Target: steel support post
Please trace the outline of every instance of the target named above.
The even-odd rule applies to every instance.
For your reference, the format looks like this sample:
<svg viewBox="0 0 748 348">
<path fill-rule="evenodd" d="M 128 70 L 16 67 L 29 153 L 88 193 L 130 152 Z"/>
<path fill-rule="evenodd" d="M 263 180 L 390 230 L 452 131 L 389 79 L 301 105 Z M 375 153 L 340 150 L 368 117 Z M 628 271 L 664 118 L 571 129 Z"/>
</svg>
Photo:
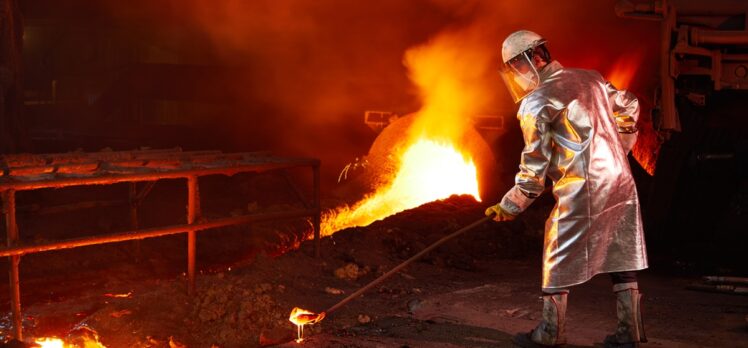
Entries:
<svg viewBox="0 0 748 348">
<path fill-rule="evenodd" d="M 187 180 L 188 192 L 187 217 L 187 224 L 192 225 L 196 223 L 200 213 L 200 196 L 197 176 L 189 176 Z M 188 279 L 188 294 L 192 295 L 195 290 L 195 270 L 196 248 L 196 237 L 197 229 L 188 229 L 188 263 L 187 267 Z"/>
<path fill-rule="evenodd" d="M 23 339 L 22 332 L 22 318 L 20 300 L 20 288 L 19 271 L 20 255 L 9 256 L 9 280 L 11 307 L 13 324 L 13 334 L 16 339 L 20 341 Z M 3 210 L 6 224 L 7 244 L 9 248 L 15 246 L 19 238 L 16 217 L 16 212 L 15 191 L 11 189 L 3 192 Z"/>
</svg>

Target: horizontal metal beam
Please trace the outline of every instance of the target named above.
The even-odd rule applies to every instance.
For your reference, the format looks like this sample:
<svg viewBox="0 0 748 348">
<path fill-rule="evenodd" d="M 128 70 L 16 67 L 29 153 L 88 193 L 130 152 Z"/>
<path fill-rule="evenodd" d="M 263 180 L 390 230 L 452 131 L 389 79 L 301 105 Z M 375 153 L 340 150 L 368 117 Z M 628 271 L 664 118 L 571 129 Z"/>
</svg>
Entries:
<svg viewBox="0 0 748 348">
<path fill-rule="evenodd" d="M 286 211 L 246 215 L 203 222 L 192 224 L 184 224 L 155 228 L 141 229 L 124 232 L 45 243 L 33 245 L 21 246 L 16 246 L 0 249 L 0 257 L 7 256 L 28 254 L 87 246 L 143 239 L 185 233 L 191 230 L 197 231 L 248 223 L 298 217 L 315 217 L 318 213 L 320 209 L 297 209 Z"/>
<path fill-rule="evenodd" d="M 160 179 L 182 179 L 190 176 L 223 175 L 232 175 L 243 172 L 257 172 L 307 166 L 318 167 L 321 162 L 317 159 L 308 159 L 304 158 L 294 159 L 281 159 L 277 162 L 273 162 L 271 157 L 259 163 L 245 164 L 228 167 L 179 169 L 166 171 L 156 171 L 144 173 L 106 174 L 100 176 L 56 178 L 22 181 L 15 181 L 0 180 L 0 191 L 11 189 L 19 191 L 49 188 L 59 188 L 86 185 L 99 185 L 129 182 L 150 181 Z"/>
</svg>

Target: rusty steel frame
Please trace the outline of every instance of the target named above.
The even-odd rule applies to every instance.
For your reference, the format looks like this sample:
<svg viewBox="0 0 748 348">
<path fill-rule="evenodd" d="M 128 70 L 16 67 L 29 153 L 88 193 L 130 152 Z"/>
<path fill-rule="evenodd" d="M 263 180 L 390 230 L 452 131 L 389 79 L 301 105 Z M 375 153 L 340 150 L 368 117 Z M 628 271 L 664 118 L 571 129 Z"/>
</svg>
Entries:
<svg viewBox="0 0 748 348">
<path fill-rule="evenodd" d="M 22 157 L 4 156 L 0 178 L 0 194 L 2 198 L 2 211 L 5 218 L 7 239 L 6 248 L 0 248 L 0 257 L 9 257 L 9 275 L 13 333 L 14 337 L 19 340 L 23 338 L 20 293 L 19 266 L 21 255 L 57 250 L 128 241 L 135 241 L 136 262 L 140 252 L 139 240 L 185 233 L 187 237 L 187 293 L 194 294 L 195 284 L 196 237 L 198 231 L 254 222 L 300 217 L 312 217 L 315 241 L 314 246 L 315 256 L 320 257 L 320 161 L 316 159 L 271 157 L 266 153 L 224 154 L 219 151 L 202 151 L 184 152 L 179 149 L 167 149 L 83 154 L 79 153 L 52 155 L 30 155 L 32 166 L 26 166 Z M 31 245 L 19 245 L 19 235 L 16 217 L 16 192 L 48 188 L 59 188 L 76 186 L 116 184 L 129 182 L 130 231 L 85 237 Z M 312 167 L 313 194 L 311 204 L 303 201 L 304 209 L 256 214 L 202 221 L 200 217 L 200 199 L 198 177 L 209 175 L 232 175 L 244 172 L 261 172 L 294 168 Z M 159 179 L 187 179 L 187 215 L 185 224 L 143 229 L 139 229 L 138 207 Z M 59 166 L 78 165 L 96 165 L 95 173 L 85 168 L 82 173 L 64 172 L 75 176 L 57 176 Z M 179 161 L 180 168 L 144 168 L 149 160 Z M 42 168 L 41 175 L 31 174 L 13 176 L 13 169 Z M 120 168 L 111 166 L 111 162 L 140 161 L 140 166 Z M 146 182 L 145 187 L 138 193 L 137 182 Z M 302 195 L 297 190 L 297 198 L 304 200 Z M 109 172 L 114 167 L 117 171 Z"/>
</svg>

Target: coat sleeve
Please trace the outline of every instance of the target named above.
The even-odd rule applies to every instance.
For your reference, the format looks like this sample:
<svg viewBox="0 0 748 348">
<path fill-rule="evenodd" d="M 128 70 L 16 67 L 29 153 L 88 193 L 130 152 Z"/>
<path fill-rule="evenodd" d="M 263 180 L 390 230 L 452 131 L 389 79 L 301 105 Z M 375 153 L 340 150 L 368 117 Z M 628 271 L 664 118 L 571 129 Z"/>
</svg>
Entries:
<svg viewBox="0 0 748 348">
<path fill-rule="evenodd" d="M 524 211 L 543 191 L 545 187 L 545 177 L 550 161 L 552 151 L 551 136 L 549 118 L 546 114 L 548 107 L 542 107 L 535 111 L 530 108 L 521 107 L 519 117 L 525 145 L 521 155 L 519 170 L 515 178 L 515 186 L 507 192 L 500 203 L 502 208 L 512 214 L 516 215 Z"/>
<path fill-rule="evenodd" d="M 625 90 L 619 90 L 609 82 L 606 82 L 606 90 L 608 97 L 624 150 L 627 153 L 632 149 L 636 142 L 637 136 L 637 122 L 639 117 L 640 109 L 638 100 L 634 94 Z"/>
</svg>

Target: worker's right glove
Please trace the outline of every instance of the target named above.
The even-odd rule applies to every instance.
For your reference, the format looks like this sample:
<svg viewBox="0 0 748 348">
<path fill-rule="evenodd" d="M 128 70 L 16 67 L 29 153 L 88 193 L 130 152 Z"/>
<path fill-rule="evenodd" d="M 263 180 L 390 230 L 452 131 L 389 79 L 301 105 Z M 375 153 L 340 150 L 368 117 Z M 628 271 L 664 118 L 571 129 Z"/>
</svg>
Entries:
<svg viewBox="0 0 748 348">
<path fill-rule="evenodd" d="M 516 219 L 516 215 L 511 214 L 507 211 L 501 207 L 500 203 L 485 209 L 485 216 L 490 216 L 494 213 L 493 220 L 499 222 L 506 221 L 510 221 Z"/>
</svg>

